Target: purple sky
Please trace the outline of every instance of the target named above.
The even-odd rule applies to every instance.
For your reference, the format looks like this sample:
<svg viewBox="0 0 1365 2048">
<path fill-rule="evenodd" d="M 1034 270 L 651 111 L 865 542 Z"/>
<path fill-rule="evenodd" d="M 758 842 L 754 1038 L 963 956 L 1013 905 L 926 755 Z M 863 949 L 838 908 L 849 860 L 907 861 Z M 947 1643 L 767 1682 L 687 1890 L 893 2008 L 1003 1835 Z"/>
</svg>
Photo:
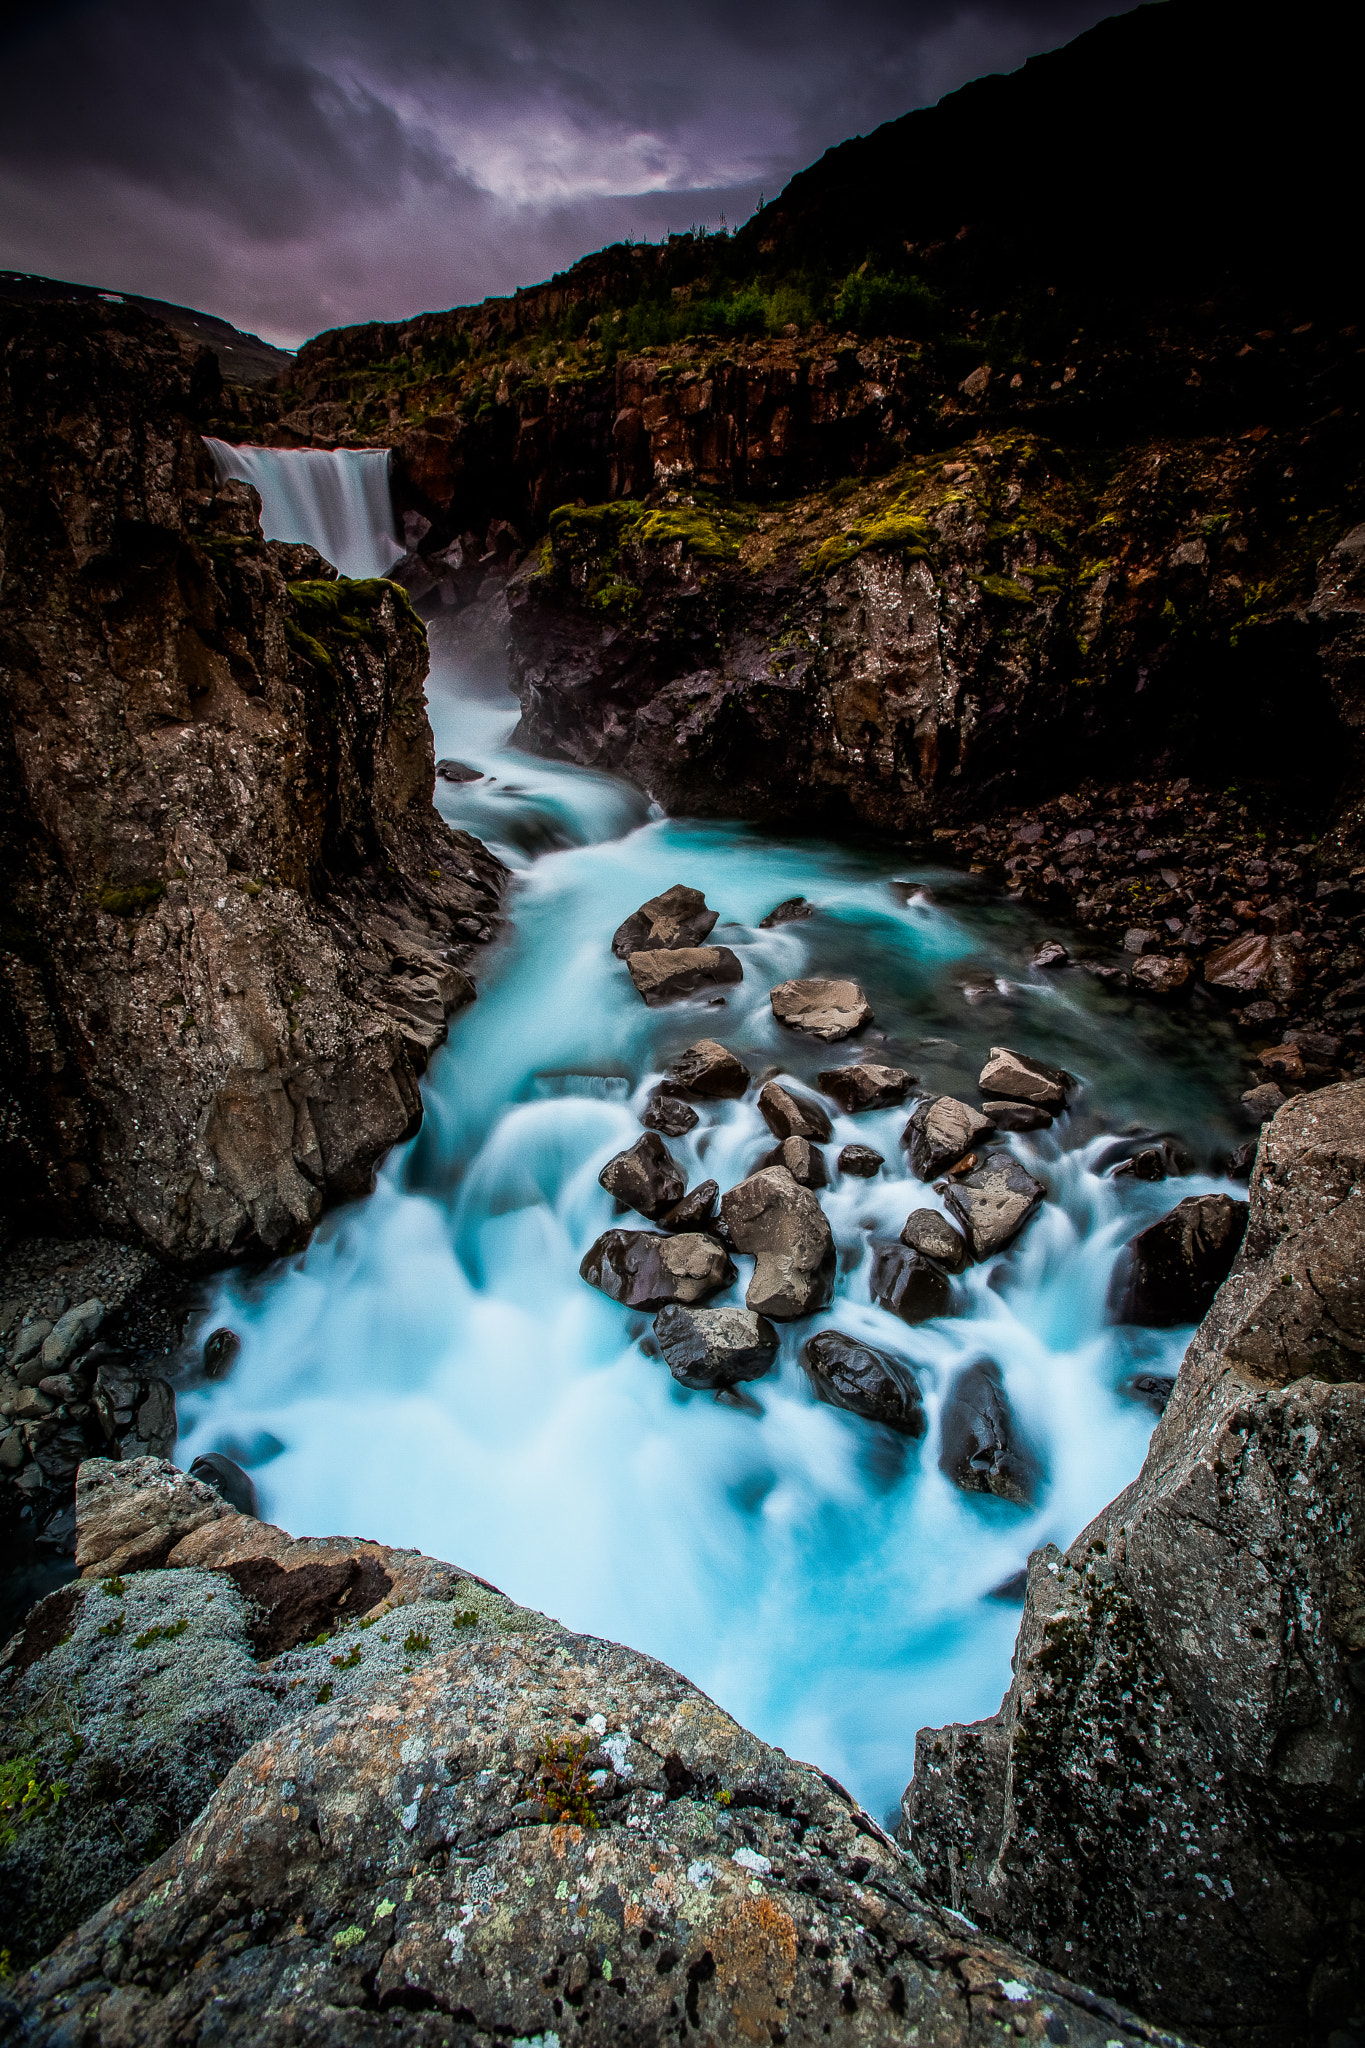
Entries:
<svg viewBox="0 0 1365 2048">
<path fill-rule="evenodd" d="M 726 218 L 733 226 L 831 144 L 1066 40 L 1118 8 L 1081 0 L 526 0 L 460 7 L 449 0 L 169 0 L 34 0 L 21 25 L 0 30 L 0 266 L 190 303 L 289 346 L 323 327 L 477 300 L 544 277 L 604 243 Z"/>
</svg>

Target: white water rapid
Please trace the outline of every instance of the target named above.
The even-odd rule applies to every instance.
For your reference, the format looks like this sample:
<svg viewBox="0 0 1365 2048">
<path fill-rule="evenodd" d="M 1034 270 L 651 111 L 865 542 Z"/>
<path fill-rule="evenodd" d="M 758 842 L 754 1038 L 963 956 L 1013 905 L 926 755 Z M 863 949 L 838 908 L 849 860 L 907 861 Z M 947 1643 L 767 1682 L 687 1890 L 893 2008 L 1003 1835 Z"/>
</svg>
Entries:
<svg viewBox="0 0 1365 2048">
<path fill-rule="evenodd" d="M 262 497 L 262 528 L 265 538 L 312 545 L 346 577 L 361 579 L 385 576 L 404 553 L 394 536 L 388 477 L 389 450 L 279 450 L 231 444 L 205 437 L 220 478 L 240 478 L 252 484 Z"/>
<path fill-rule="evenodd" d="M 1212 1028 L 1110 995 L 1079 969 L 1048 975 L 1027 965 L 1045 927 L 968 876 L 908 868 L 894 853 L 648 815 L 643 799 L 618 782 L 510 751 L 511 700 L 452 660 L 435 625 L 429 705 L 438 749 L 482 771 L 482 780 L 437 786 L 443 814 L 485 837 L 515 869 L 507 936 L 476 962 L 480 993 L 428 1070 L 423 1131 L 387 1161 L 372 1197 L 330 1215 L 301 1257 L 222 1280 L 199 1331 L 228 1322 L 244 1341 L 231 1378 L 181 1389 L 181 1463 L 216 1448 L 251 1467 L 266 1514 L 298 1533 L 345 1532 L 422 1546 L 575 1626 L 635 1645 L 682 1669 L 753 1730 L 840 1777 L 878 1815 L 889 1811 L 910 1775 L 917 1727 L 993 1712 L 1007 1683 L 1018 1606 L 989 1596 L 1042 1541 L 1066 1542 L 1137 1472 L 1154 1417 L 1122 1388 L 1135 1371 L 1173 1373 L 1190 1332 L 1116 1329 L 1104 1309 L 1114 1258 L 1129 1235 L 1186 1195 L 1227 1185 L 1208 1174 L 1154 1184 L 1106 1177 L 1122 1133 L 1172 1131 L 1205 1163 L 1238 1137 L 1228 1116 L 1233 1060 Z M 1073 1112 L 1044 1135 L 1010 1140 L 1050 1197 L 1013 1249 L 960 1279 L 951 1316 L 910 1329 L 869 1300 L 869 1232 L 896 1234 L 910 1209 L 940 1203 L 903 1165 L 904 1110 L 835 1120 L 835 1145 L 869 1143 L 887 1159 L 876 1180 L 837 1179 L 821 1196 L 841 1253 L 836 1298 L 827 1313 L 783 1330 L 779 1363 L 742 1408 L 682 1390 L 645 1346 L 650 1320 L 614 1305 L 578 1278 L 581 1255 L 618 1217 L 596 1178 L 605 1160 L 637 1138 L 647 1090 L 671 1057 L 699 1036 L 719 1036 L 751 1066 L 811 1083 L 818 1068 L 870 1053 L 971 1100 L 984 1053 L 997 1041 L 1066 1066 L 1083 1080 Z M 614 927 L 645 898 L 679 880 L 704 889 L 745 972 L 724 1002 L 646 1010 L 609 946 Z M 957 1368 L 990 1356 L 1047 1475 L 1034 1509 L 959 1492 L 938 1469 L 940 1408 Z M 929 1410 L 929 1435 L 917 1445 L 813 1399 L 797 1357 L 808 1335 L 832 1324 L 912 1361 Z M 866 986 L 880 1030 L 830 1050 L 782 1032 L 772 1019 L 767 990 L 788 976 L 853 974 Z M 670 1147 L 689 1177 L 732 1185 L 774 1143 L 749 1101 L 700 1106 L 701 1123 Z M 764 913 L 798 893 L 817 906 L 810 920 L 759 930 Z"/>
</svg>

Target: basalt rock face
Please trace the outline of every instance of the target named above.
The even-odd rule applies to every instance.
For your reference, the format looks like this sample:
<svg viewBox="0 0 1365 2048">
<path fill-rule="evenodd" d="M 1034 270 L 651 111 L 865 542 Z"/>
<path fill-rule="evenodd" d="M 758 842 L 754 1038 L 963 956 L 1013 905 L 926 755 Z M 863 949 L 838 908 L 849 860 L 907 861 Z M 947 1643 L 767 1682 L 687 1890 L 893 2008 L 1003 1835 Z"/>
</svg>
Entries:
<svg viewBox="0 0 1365 2048">
<path fill-rule="evenodd" d="M 908 1837 L 935 1895 L 1042 1959 L 1052 1957 L 1205 2043 L 1305 2044 L 1357 2024 L 1365 1992 L 1362 1904 L 1365 1899 L 1365 1415 L 1359 1331 L 1365 1312 L 1357 1214 L 1365 1207 L 1365 1084 L 1349 1083 L 1291 1101 L 1264 1131 L 1251 1181 L 1251 1223 L 1235 1264 L 1189 1350 L 1140 1475 L 1064 1553 L 1051 1546 L 1033 1555 L 1012 1686 L 992 1720 L 921 1732 L 904 1808 Z"/>
<path fill-rule="evenodd" d="M 312 1226 L 326 1201 L 364 1192 L 378 1157 L 420 1119 L 417 1078 L 455 1005 L 470 999 L 469 939 L 488 933 L 504 871 L 474 839 L 449 831 L 433 809 L 433 748 L 424 705 L 425 639 L 405 597 L 388 582 L 342 583 L 325 570 L 286 579 L 296 554 L 261 542 L 254 493 L 237 482 L 219 488 L 195 426 L 216 377 L 212 358 L 126 308 L 51 307 L 0 310 L 0 482 L 6 538 L 0 601 L 0 849 L 7 881 L 0 949 L 4 1199 L 68 1227 L 84 1219 L 189 1263 L 278 1249 Z"/>
<path fill-rule="evenodd" d="M 1005 2030 L 1030 2042 L 1169 2044 L 1144 2022 L 970 1929 L 918 1895 L 913 1864 L 835 1781 L 757 1740 L 675 1672 L 624 1647 L 571 1632 L 436 1559 L 337 1540 L 302 1542 L 232 1515 L 181 1540 L 163 1568 L 66 1588 L 38 1607 L 5 1654 L 0 1713 L 23 1723 L 43 1787 L 59 1763 L 71 1779 L 65 1798 L 39 1800 L 0 1859 L 11 1954 L 28 1968 L 0 1984 L 0 2032 L 35 2043 L 126 2041 L 144 2048 L 226 2034 L 255 2048 L 290 2040 L 413 2045 L 572 2037 L 587 2044 L 658 2041 L 688 2031 L 719 2043 L 903 2043 L 913 2031 L 942 2048 L 984 2048 Z M 332 1608 L 333 1637 L 262 1644 L 259 1565 L 277 1563 L 276 1580 L 303 1580 L 326 1562 L 368 1566 L 382 1591 L 352 1623 Z M 78 1672 L 83 1743 L 74 1763 L 62 1701 Z M 106 1900 L 40 1962 L 45 1947 L 100 1900 Z"/>
</svg>

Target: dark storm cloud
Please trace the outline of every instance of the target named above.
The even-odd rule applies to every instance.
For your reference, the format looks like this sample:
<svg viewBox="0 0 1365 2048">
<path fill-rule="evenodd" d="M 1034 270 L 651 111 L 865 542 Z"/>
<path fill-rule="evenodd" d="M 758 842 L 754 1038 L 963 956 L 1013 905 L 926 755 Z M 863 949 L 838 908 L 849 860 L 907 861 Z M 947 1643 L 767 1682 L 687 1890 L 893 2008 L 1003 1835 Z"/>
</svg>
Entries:
<svg viewBox="0 0 1365 2048">
<path fill-rule="evenodd" d="M 606 241 L 743 217 L 828 146 L 981 75 L 1063 42 L 1111 10 L 1084 0 L 675 0 L 512 0 L 479 9 L 433 0 L 240 0 L 227 9 L 184 0 L 92 0 L 40 9 L 0 39 L 0 263 L 192 303 L 291 341 L 325 325 L 455 303 L 534 281 Z"/>
</svg>

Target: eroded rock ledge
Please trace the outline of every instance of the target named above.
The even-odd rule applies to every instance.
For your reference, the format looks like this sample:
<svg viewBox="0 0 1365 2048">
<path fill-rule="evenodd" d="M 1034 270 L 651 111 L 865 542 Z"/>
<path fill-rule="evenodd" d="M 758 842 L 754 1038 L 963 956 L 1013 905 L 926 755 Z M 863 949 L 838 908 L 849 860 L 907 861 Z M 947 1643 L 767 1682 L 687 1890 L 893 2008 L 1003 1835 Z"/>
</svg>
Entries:
<svg viewBox="0 0 1365 2048">
<path fill-rule="evenodd" d="M 126 307 L 48 307 L 0 311 L 0 503 L 6 539 L 0 607 L 0 851 L 7 880 L 0 948 L 0 1077 L 5 1085 L 0 1151 L 5 1203 L 65 1228 L 92 1223 L 191 1264 L 282 1248 L 310 1227 L 327 1201 L 364 1192 L 378 1157 L 420 1119 L 417 1079 L 452 1007 L 472 997 L 468 951 L 489 934 L 504 870 L 474 838 L 448 830 L 433 808 L 434 760 L 424 706 L 425 638 L 403 592 L 387 582 L 340 583 L 312 552 L 261 543 L 254 492 L 240 483 L 218 487 L 195 423 L 218 377 L 213 357 Z"/>
<path fill-rule="evenodd" d="M 834 1781 L 750 1736 L 677 1673 L 638 1653 L 565 1629 L 451 1566 L 372 1543 L 300 1541 L 239 1515 L 158 1460 L 86 1467 L 81 1488 L 83 1579 L 39 1605 L 6 1651 L 0 1713 L 36 1738 L 44 1784 L 65 1733 L 53 1704 L 78 1690 L 82 1742 L 66 1800 L 35 1815 L 0 1864 L 10 1927 L 37 1949 L 124 1878 L 132 1880 L 38 1966 L 13 1978 L 0 1995 L 0 2026 L 28 2043 L 331 2042 L 652 2041 L 696 2032 L 714 2041 L 988 2042 L 1001 2034 L 1086 2048 L 1170 2038 L 980 1935 L 917 1895 L 908 1859 Z M 119 1578 L 99 1574 L 139 1539 L 155 1566 Z M 156 1815 L 187 1831 L 157 1859 Z"/>
<path fill-rule="evenodd" d="M 1365 1084 L 1353 1082 L 1291 1101 L 1265 1130 L 1252 1175 L 1250 1226 L 1236 1263 L 1190 1348 L 1141 1474 L 1068 1549 L 1034 1553 L 1011 1687 L 996 1717 L 922 1733 L 904 1806 L 907 1838 L 934 1894 L 1038 1958 L 1075 1972 L 1205 2042 L 1309 2043 L 1358 2026 L 1365 1983 L 1361 1928 L 1365 1880 L 1365 1322 Z"/>
</svg>

